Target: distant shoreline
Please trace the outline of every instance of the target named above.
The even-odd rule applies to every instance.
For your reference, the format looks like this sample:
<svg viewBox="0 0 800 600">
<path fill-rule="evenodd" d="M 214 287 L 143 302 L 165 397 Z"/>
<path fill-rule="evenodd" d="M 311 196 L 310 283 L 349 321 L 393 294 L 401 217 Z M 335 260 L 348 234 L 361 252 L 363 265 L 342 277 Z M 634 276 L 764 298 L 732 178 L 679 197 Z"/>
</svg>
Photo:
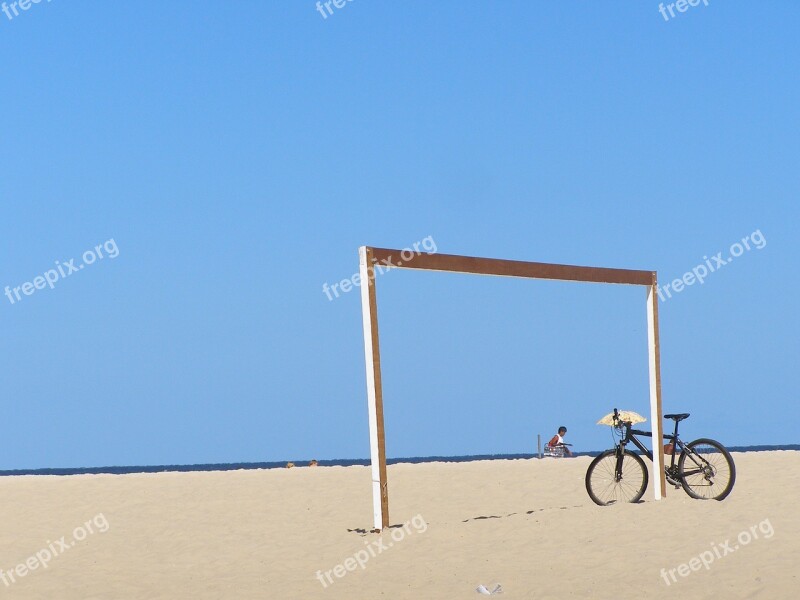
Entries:
<svg viewBox="0 0 800 600">
<path fill-rule="evenodd" d="M 288 462 L 293 462 L 295 466 L 302 467 L 308 465 L 309 459 L 304 460 L 208 464 L 176 465 L 87 467 L 75 468 L 52 468 L 0 470 L 0 476 L 52 475 L 59 476 L 94 474 L 125 474 L 175 472 L 204 472 L 285 468 Z M 387 459 L 387 465 L 405 463 L 414 464 L 436 462 L 468 462 L 486 460 L 507 460 L 536 458 L 536 454 L 500 454 L 492 455 L 441 456 L 394 458 Z M 731 452 L 758 452 L 783 450 L 800 451 L 800 444 L 781 445 L 732 446 L 728 448 Z M 370 459 L 318 459 L 319 466 L 366 466 L 370 464 Z M 596 456 L 604 450 L 589 452 L 575 452 L 574 456 Z"/>
</svg>

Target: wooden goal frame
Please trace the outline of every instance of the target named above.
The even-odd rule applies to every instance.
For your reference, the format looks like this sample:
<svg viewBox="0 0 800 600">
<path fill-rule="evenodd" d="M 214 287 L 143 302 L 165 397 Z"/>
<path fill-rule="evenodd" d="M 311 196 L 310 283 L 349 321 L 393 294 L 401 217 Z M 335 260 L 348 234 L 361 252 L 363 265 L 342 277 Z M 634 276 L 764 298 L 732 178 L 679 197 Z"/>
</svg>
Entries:
<svg viewBox="0 0 800 600">
<path fill-rule="evenodd" d="M 360 280 L 365 348 L 367 393 L 368 399 L 374 528 L 379 531 L 389 526 L 389 512 L 383 405 L 376 291 L 375 286 L 375 270 L 394 268 L 438 271 L 525 278 L 644 286 L 646 290 L 646 305 L 648 336 L 650 407 L 653 438 L 654 491 L 656 501 L 662 498 L 666 487 L 662 438 L 662 422 L 660 356 L 657 295 L 657 271 L 648 271 L 576 266 L 441 254 L 424 254 L 407 249 L 401 250 L 363 246 L 359 248 L 360 268 Z"/>
</svg>

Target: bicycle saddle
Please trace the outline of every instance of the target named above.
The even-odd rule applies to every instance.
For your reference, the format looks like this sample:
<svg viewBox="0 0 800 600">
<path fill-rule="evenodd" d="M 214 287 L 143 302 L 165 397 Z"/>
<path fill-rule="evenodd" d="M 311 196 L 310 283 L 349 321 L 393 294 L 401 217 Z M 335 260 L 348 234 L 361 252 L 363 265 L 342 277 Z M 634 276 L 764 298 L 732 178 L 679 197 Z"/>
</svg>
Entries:
<svg viewBox="0 0 800 600">
<path fill-rule="evenodd" d="M 689 417 L 691 415 L 688 413 L 681 413 L 677 414 L 666 414 L 662 416 L 667 419 L 672 419 L 676 421 L 677 422 L 679 422 Z"/>
</svg>

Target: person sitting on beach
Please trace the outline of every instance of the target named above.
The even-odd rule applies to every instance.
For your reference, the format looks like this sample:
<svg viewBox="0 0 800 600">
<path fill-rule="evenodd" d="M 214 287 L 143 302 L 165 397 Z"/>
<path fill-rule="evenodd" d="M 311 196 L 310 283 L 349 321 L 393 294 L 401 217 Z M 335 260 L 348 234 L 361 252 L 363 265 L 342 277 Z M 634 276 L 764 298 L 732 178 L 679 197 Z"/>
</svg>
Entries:
<svg viewBox="0 0 800 600">
<path fill-rule="evenodd" d="M 572 453 L 564 441 L 564 436 L 567 432 L 567 429 L 564 425 L 558 428 L 558 433 L 546 444 L 550 448 L 562 448 L 566 456 L 572 456 Z"/>
</svg>

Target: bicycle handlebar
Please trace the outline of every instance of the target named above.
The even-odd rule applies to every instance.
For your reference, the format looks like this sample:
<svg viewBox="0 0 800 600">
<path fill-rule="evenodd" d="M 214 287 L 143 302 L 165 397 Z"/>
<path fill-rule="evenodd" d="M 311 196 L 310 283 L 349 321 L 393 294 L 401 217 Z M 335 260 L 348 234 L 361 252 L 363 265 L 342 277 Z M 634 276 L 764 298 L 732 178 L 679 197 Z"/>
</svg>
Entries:
<svg viewBox="0 0 800 600">
<path fill-rule="evenodd" d="M 623 421 L 619 416 L 619 412 L 617 408 L 614 408 L 613 417 L 613 421 L 615 422 L 615 426 L 619 427 L 623 425 L 632 426 L 632 422 L 630 421 Z"/>
</svg>

